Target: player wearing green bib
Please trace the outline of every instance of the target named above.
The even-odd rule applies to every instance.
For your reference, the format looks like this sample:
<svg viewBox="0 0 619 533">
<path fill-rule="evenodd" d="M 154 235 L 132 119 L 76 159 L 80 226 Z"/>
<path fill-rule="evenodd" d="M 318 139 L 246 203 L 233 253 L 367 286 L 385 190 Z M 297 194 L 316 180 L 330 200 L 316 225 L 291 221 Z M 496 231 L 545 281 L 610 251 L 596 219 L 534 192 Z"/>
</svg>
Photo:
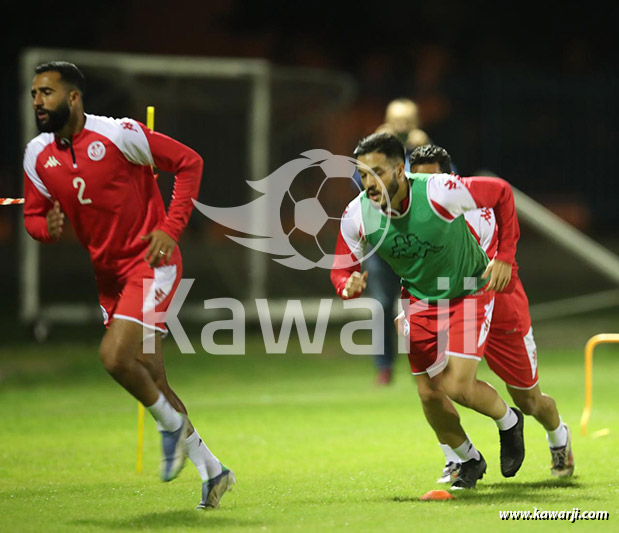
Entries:
<svg viewBox="0 0 619 533">
<path fill-rule="evenodd" d="M 407 174 L 409 198 L 405 198 L 407 206 L 403 213 L 386 216 L 365 193 L 359 197 L 361 216 L 366 231 L 364 240 L 375 248 L 401 278 L 402 287 L 415 297 L 433 302 L 442 299 L 450 299 L 472 294 L 485 284 L 480 278 L 488 264 L 488 258 L 469 231 L 462 216 L 450 222 L 438 214 L 428 198 L 428 184 L 431 174 Z M 464 279 L 476 280 L 468 283 L 468 287 L 464 286 Z M 439 277 L 445 280 L 440 284 L 436 284 Z M 409 209 L 413 202 L 416 209 Z"/>
<path fill-rule="evenodd" d="M 426 418 L 441 442 L 449 445 L 462 460 L 459 476 L 452 484 L 452 488 L 472 488 L 485 473 L 486 462 L 464 433 L 456 410 L 443 389 L 441 373 L 447 365 L 449 355 L 476 358 L 483 352 L 492 314 L 495 290 L 501 291 L 509 284 L 519 231 L 511 189 L 505 181 L 493 178 L 458 178 L 444 174 L 404 174 L 404 150 L 397 138 L 387 134 L 373 134 L 360 141 L 355 151 L 364 191 L 349 204 L 342 217 L 331 278 L 338 294 L 344 299 L 359 297 L 367 285 L 367 272 L 361 273 L 359 261 L 363 256 L 366 243 L 370 244 L 401 278 L 403 297 L 407 303 L 406 333 L 409 338 L 409 360 Z M 471 382 L 469 407 L 496 420 L 501 436 L 501 471 L 507 478 L 515 475 L 524 458 L 523 417 L 519 410 L 509 408 L 490 385 L 475 378 Z M 495 257 L 490 260 L 470 232 L 462 215 L 466 212 L 484 207 L 494 208 L 499 229 L 499 245 Z"/>
</svg>

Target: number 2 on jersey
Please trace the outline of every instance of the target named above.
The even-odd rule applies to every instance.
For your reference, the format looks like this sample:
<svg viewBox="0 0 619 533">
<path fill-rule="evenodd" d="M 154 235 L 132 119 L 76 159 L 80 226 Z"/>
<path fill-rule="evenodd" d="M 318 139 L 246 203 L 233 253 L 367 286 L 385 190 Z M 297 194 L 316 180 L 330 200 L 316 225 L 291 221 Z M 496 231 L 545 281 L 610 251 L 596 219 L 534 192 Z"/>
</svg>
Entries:
<svg viewBox="0 0 619 533">
<path fill-rule="evenodd" d="M 82 205 L 91 204 L 92 200 L 88 198 L 83 197 L 86 185 L 84 179 L 80 177 L 75 177 L 73 180 L 73 187 L 78 190 L 77 197 L 79 201 Z"/>
</svg>

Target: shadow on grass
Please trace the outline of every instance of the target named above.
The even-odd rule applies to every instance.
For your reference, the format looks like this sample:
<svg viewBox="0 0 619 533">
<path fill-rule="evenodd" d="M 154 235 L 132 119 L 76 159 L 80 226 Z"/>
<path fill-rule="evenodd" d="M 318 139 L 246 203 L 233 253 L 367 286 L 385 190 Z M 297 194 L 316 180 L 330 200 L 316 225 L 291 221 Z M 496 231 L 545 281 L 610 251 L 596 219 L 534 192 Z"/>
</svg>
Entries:
<svg viewBox="0 0 619 533">
<path fill-rule="evenodd" d="M 116 518 L 112 519 L 83 519 L 71 521 L 70 525 L 97 527 L 107 530 L 126 530 L 133 531 L 137 530 L 166 529 L 177 531 L 181 528 L 185 529 L 192 528 L 207 530 L 211 529 L 219 531 L 231 527 L 258 527 L 265 524 L 251 520 L 241 520 L 229 516 L 225 516 L 216 511 L 178 510 L 168 511 L 147 513 L 123 519 Z"/>
<path fill-rule="evenodd" d="M 557 479 L 526 482 L 509 482 L 484 484 L 480 483 L 476 490 L 455 491 L 453 496 L 463 504 L 471 504 L 488 503 L 488 499 L 492 498 L 495 502 L 506 502 L 532 500 L 539 502 L 551 502 L 555 503 L 564 499 L 572 503 L 575 497 L 580 497 L 579 491 L 592 487 L 577 482 L 573 478 L 568 480 Z M 402 496 L 398 495 L 390 499 L 395 502 L 402 503 L 420 502 L 419 496 Z M 589 493 L 582 493 L 582 497 L 591 500 L 598 499 Z"/>
<path fill-rule="evenodd" d="M 499 489 L 504 490 L 512 488 L 519 489 L 546 489 L 550 488 L 563 489 L 580 489 L 585 486 L 575 480 L 577 478 L 570 478 L 568 479 L 555 479 L 541 480 L 529 482 L 523 481 L 515 481 L 500 483 L 495 483 L 483 484 L 483 488 Z"/>
</svg>

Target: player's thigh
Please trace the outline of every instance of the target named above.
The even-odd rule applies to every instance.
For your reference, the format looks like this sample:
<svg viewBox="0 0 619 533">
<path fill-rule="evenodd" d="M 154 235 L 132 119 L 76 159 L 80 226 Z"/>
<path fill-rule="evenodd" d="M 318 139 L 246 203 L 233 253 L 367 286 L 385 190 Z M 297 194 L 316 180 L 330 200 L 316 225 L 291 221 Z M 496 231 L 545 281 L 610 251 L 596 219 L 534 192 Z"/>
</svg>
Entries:
<svg viewBox="0 0 619 533">
<path fill-rule="evenodd" d="M 136 358 L 141 348 L 143 333 L 143 329 L 141 325 L 132 321 L 120 319 L 114 319 L 110 324 L 101 342 L 100 353 L 102 359 L 106 362 L 110 364 L 118 363 L 131 358 Z"/>
<path fill-rule="evenodd" d="M 473 384 L 477 378 L 477 372 L 479 364 L 479 360 L 475 358 L 466 358 L 450 355 L 444 375 L 444 385 L 447 389 L 467 387 Z"/>
</svg>

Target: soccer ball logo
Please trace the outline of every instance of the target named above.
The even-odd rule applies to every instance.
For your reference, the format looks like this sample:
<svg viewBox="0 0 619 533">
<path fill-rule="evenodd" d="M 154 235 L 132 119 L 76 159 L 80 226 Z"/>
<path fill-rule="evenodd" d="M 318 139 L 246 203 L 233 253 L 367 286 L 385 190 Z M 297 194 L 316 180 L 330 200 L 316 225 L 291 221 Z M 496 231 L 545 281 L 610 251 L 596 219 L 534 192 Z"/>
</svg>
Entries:
<svg viewBox="0 0 619 533">
<path fill-rule="evenodd" d="M 349 201 L 362 190 L 360 185 L 354 181 L 353 176 L 360 162 L 352 158 L 332 154 L 325 150 L 312 150 L 301 154 L 300 158 L 286 163 L 264 179 L 246 182 L 262 195 L 245 205 L 228 208 L 220 208 L 204 205 L 194 200 L 195 207 L 210 219 L 226 227 L 253 236 L 245 237 L 226 235 L 232 240 L 246 247 L 276 256 L 272 260 L 294 269 L 305 270 L 317 267 L 330 270 L 336 258 L 333 243 L 329 245 L 325 235 L 327 226 L 338 228 L 343 210 L 341 200 Z M 340 267 L 355 266 L 373 253 L 375 249 L 368 249 L 367 253 L 355 260 L 348 255 L 337 259 Z M 314 247 L 314 253 L 306 255 L 297 244 L 302 240 Z M 334 210 L 334 200 L 339 200 L 340 207 Z M 386 235 L 388 224 L 382 234 L 382 240 Z"/>
</svg>

